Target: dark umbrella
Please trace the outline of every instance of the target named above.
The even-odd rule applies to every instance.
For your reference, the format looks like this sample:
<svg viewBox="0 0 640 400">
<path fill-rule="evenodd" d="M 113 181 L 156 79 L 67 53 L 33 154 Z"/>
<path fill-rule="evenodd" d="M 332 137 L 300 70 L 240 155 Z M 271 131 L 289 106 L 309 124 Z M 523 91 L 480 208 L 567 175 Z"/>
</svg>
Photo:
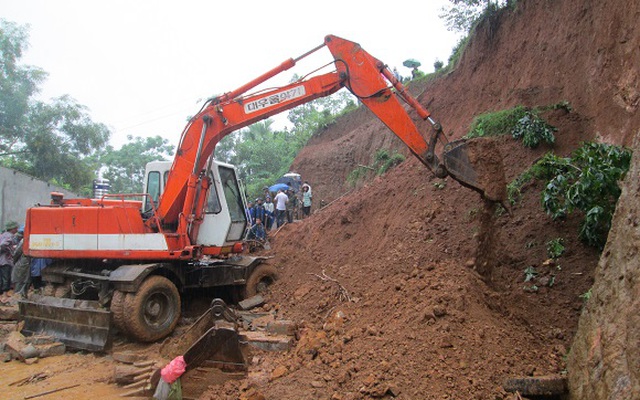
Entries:
<svg viewBox="0 0 640 400">
<path fill-rule="evenodd" d="M 421 66 L 421 63 L 418 61 L 414 59 L 408 59 L 403 62 L 403 66 L 410 68 L 416 68 Z"/>
</svg>

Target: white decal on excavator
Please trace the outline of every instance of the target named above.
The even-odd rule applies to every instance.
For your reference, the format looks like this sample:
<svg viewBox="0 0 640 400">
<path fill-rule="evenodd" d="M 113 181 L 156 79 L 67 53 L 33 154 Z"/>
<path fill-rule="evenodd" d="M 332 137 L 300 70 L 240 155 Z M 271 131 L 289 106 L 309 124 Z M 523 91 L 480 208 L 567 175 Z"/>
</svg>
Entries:
<svg viewBox="0 0 640 400">
<path fill-rule="evenodd" d="M 306 93 L 304 85 L 301 85 L 257 100 L 249 102 L 244 105 L 244 109 L 247 114 L 261 110 L 290 100 L 304 96 Z"/>
<path fill-rule="evenodd" d="M 83 250 L 87 251 L 106 250 L 168 250 L 168 246 L 165 238 L 163 234 L 155 233 L 157 234 L 34 234 L 30 235 L 30 249 L 37 250 Z"/>
</svg>

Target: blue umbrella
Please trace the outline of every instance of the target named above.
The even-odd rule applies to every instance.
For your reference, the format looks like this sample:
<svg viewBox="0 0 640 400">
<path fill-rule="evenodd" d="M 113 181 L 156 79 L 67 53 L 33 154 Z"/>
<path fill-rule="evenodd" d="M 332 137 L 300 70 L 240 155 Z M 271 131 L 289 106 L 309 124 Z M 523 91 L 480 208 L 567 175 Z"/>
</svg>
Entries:
<svg viewBox="0 0 640 400">
<path fill-rule="evenodd" d="M 270 192 L 276 192 L 279 190 L 287 190 L 291 188 L 286 184 L 282 183 L 278 183 L 273 185 L 268 188 Z"/>
</svg>

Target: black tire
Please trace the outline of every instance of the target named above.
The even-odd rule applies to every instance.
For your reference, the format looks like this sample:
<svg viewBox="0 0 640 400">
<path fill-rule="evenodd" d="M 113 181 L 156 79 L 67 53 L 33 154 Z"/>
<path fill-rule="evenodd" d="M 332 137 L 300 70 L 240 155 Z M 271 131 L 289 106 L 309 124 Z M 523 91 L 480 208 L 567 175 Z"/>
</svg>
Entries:
<svg viewBox="0 0 640 400">
<path fill-rule="evenodd" d="M 271 284 L 278 278 L 277 274 L 277 270 L 274 266 L 266 264 L 261 264 L 253 270 L 246 282 L 244 293 L 244 298 L 248 298 L 260 293 L 264 293 Z"/>
<path fill-rule="evenodd" d="M 115 326 L 121 333 L 128 334 L 127 327 L 125 320 L 124 312 L 125 308 L 124 304 L 125 302 L 126 293 L 118 290 L 114 290 L 112 297 L 110 308 L 113 318 L 113 322 Z"/>
<path fill-rule="evenodd" d="M 181 302 L 179 293 L 175 285 L 167 278 L 160 276 L 151 276 L 146 279 L 135 293 L 127 293 L 124 302 L 123 319 L 128 335 L 133 339 L 144 342 L 152 342 L 164 338 L 172 332 L 179 321 L 181 308 Z"/>
</svg>

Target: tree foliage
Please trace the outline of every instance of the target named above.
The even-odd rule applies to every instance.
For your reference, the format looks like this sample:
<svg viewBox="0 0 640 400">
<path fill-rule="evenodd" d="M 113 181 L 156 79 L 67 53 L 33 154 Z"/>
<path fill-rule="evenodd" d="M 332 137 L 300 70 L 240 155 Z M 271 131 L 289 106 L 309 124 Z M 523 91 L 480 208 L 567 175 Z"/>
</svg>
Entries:
<svg viewBox="0 0 640 400">
<path fill-rule="evenodd" d="M 539 114 L 545 110 L 566 107 L 563 102 L 553 105 L 541 107 L 536 107 L 532 109 L 520 106 L 509 109 L 486 113 L 476 116 L 472 122 L 469 133 L 467 135 L 468 138 L 503 135 L 510 133 L 512 137 L 521 141 L 525 147 L 534 148 L 538 147 L 540 143 L 554 144 L 556 128 L 548 124 Z"/>
<path fill-rule="evenodd" d="M 16 152 L 16 146 L 26 134 L 25 128 L 28 121 L 31 97 L 38 92 L 38 85 L 44 81 L 46 74 L 43 70 L 35 67 L 20 65 L 19 61 L 23 52 L 28 46 L 28 32 L 26 27 L 22 27 L 0 18 L 0 154 Z"/>
<path fill-rule="evenodd" d="M 286 131 L 274 131 L 271 127 L 273 120 L 264 120 L 252 125 L 247 128 L 234 133 L 224 138 L 216 147 L 215 153 L 216 159 L 233 164 L 238 168 L 240 176 L 245 182 L 249 196 L 256 197 L 262 192 L 262 187 L 272 185 L 276 179 L 287 171 L 299 149 L 295 144 L 293 133 Z"/>
<path fill-rule="evenodd" d="M 443 8 L 440 17 L 444 19 L 446 25 L 449 30 L 467 34 L 483 17 L 492 15 L 501 8 L 510 6 L 516 1 L 512 0 L 450 0 L 450 6 Z"/>
<path fill-rule="evenodd" d="M 513 201 L 523 185 L 532 179 L 539 179 L 546 183 L 541 195 L 543 209 L 554 219 L 561 219 L 576 211 L 585 215 L 580 228 L 579 237 L 589 245 L 602 249 L 606 241 L 612 218 L 621 190 L 618 183 L 625 175 L 629 168 L 631 156 L 631 152 L 624 148 L 602 143 L 585 143 L 568 157 L 559 157 L 550 152 L 508 186 L 509 198 Z"/>
<path fill-rule="evenodd" d="M 157 136 L 144 138 L 127 135 L 128 143 L 124 144 L 120 149 L 116 150 L 111 146 L 108 146 L 100 158 L 100 162 L 103 166 L 103 177 L 110 180 L 111 192 L 116 193 L 139 193 L 143 191 L 143 183 L 146 163 L 153 161 L 160 161 L 169 159 L 174 151 L 174 146 L 170 145 L 167 139 Z"/>
<path fill-rule="evenodd" d="M 285 128 L 281 131 L 272 130 L 272 120 L 260 121 L 244 129 L 227 136 L 216 146 L 215 153 L 216 159 L 233 164 L 239 169 L 240 176 L 245 182 L 247 192 L 250 197 L 258 197 L 262 192 L 262 188 L 274 184 L 276 180 L 288 171 L 295 157 L 313 134 L 334 123 L 337 117 L 357 107 L 353 97 L 348 93 L 343 91 L 327 97 L 317 99 L 299 106 L 289 111 L 287 117 L 294 126 L 290 129 Z M 294 80 L 300 79 L 294 76 Z"/>
<path fill-rule="evenodd" d="M 0 19 L 0 148 L 2 152 L 0 163 L 5 166 L 22 171 L 38 178 L 78 191 L 87 190 L 93 179 L 97 166 L 97 154 L 104 148 L 111 134 L 105 125 L 93 122 L 89 116 L 87 108 L 77 103 L 69 96 L 62 96 L 47 103 L 33 99 L 46 75 L 40 68 L 24 66 L 19 63 L 23 51 L 28 45 L 27 28 Z"/>
</svg>

